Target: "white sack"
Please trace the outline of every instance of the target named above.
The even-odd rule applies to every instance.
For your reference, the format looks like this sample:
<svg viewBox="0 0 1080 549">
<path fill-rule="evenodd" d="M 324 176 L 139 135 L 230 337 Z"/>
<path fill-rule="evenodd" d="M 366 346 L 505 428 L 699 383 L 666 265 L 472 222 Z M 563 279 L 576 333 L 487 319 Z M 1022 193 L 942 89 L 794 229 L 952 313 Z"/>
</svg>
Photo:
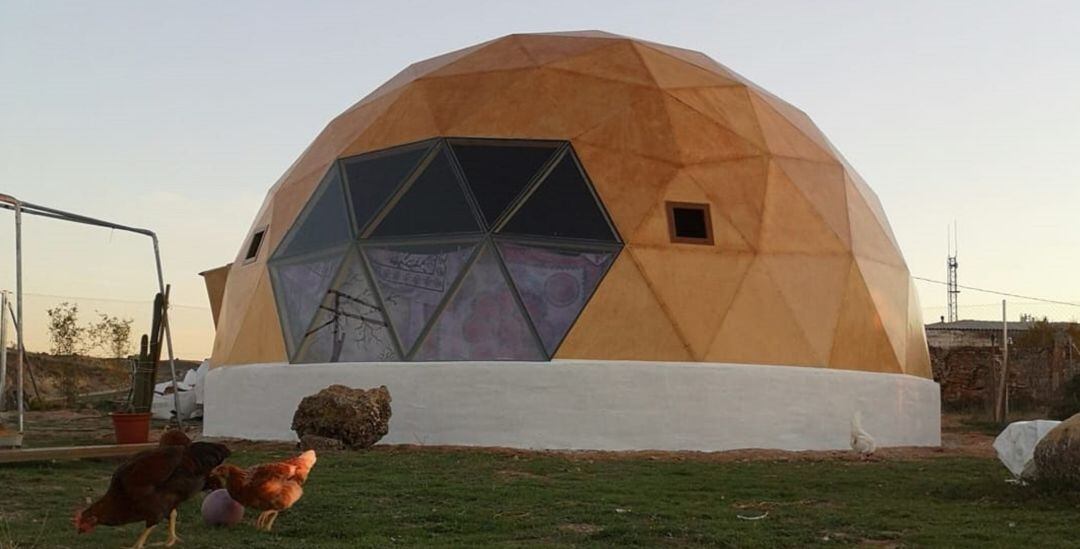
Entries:
<svg viewBox="0 0 1080 549">
<path fill-rule="evenodd" d="M 1039 441 L 1051 430 L 1058 425 L 1061 421 L 1043 420 L 1012 422 L 998 436 L 995 440 L 993 446 L 1000 460 L 1016 478 L 1033 479 L 1035 474 L 1034 451 Z"/>
</svg>

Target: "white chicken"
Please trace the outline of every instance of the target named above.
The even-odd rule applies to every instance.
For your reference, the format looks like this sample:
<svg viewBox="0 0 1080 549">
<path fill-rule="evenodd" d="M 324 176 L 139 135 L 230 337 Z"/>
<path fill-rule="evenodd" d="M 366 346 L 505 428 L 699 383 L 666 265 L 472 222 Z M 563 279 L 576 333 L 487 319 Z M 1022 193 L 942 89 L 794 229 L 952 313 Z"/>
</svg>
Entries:
<svg viewBox="0 0 1080 549">
<path fill-rule="evenodd" d="M 871 456 L 876 450 L 876 441 L 862 428 L 861 421 L 861 411 L 856 411 L 852 419 L 851 430 L 851 448 L 858 453 L 864 458 Z"/>
</svg>

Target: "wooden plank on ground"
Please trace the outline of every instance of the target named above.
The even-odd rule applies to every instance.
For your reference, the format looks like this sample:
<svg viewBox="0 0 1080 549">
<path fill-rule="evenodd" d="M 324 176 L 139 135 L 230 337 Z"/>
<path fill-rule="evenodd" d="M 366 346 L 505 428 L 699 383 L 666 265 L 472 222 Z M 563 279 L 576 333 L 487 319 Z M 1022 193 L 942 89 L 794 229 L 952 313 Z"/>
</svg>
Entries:
<svg viewBox="0 0 1080 549">
<path fill-rule="evenodd" d="M 147 443 L 143 444 L 105 445 L 71 447 L 32 448 L 13 450 L 0 450 L 0 463 L 28 462 L 33 461 L 84 459 L 93 458 L 121 457 L 131 455 L 141 451 L 157 447 L 156 443 Z"/>
</svg>

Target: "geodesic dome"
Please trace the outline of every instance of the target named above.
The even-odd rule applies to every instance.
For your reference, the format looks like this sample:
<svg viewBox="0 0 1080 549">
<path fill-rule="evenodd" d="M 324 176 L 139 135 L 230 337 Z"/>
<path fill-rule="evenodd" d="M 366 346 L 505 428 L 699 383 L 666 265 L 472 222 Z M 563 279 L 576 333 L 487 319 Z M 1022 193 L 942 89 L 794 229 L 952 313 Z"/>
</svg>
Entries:
<svg viewBox="0 0 1080 549">
<path fill-rule="evenodd" d="M 396 361 L 592 359 L 794 365 L 931 376 L 919 306 L 911 278 L 877 197 L 804 114 L 700 53 L 602 33 L 589 32 L 546 35 L 512 35 L 414 64 L 333 120 L 270 191 L 228 275 L 212 364 Z"/>
</svg>

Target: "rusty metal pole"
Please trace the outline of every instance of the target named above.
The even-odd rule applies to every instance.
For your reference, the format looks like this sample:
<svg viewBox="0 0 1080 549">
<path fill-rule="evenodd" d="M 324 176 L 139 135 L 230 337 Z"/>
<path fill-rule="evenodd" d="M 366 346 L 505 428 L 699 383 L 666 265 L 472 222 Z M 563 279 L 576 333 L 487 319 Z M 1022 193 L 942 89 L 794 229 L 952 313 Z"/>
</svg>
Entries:
<svg viewBox="0 0 1080 549">
<path fill-rule="evenodd" d="M 1007 319 L 1006 300 L 1002 299 L 1002 357 L 999 383 L 997 389 L 996 394 L 994 416 L 995 421 L 999 423 L 1003 423 L 1007 420 L 1008 408 L 1007 400 L 1008 396 L 1008 332 Z"/>
<path fill-rule="evenodd" d="M 3 411 L 5 407 L 6 389 L 7 353 L 7 290 L 0 290 L 0 411 Z"/>
<path fill-rule="evenodd" d="M 18 431 L 20 435 L 24 433 L 25 412 L 24 393 L 24 341 L 22 267 L 22 246 L 21 229 L 22 203 L 17 201 L 14 203 L 15 221 L 16 257 L 16 317 L 17 359 L 17 376 L 18 388 L 17 393 L 18 415 Z"/>
</svg>

